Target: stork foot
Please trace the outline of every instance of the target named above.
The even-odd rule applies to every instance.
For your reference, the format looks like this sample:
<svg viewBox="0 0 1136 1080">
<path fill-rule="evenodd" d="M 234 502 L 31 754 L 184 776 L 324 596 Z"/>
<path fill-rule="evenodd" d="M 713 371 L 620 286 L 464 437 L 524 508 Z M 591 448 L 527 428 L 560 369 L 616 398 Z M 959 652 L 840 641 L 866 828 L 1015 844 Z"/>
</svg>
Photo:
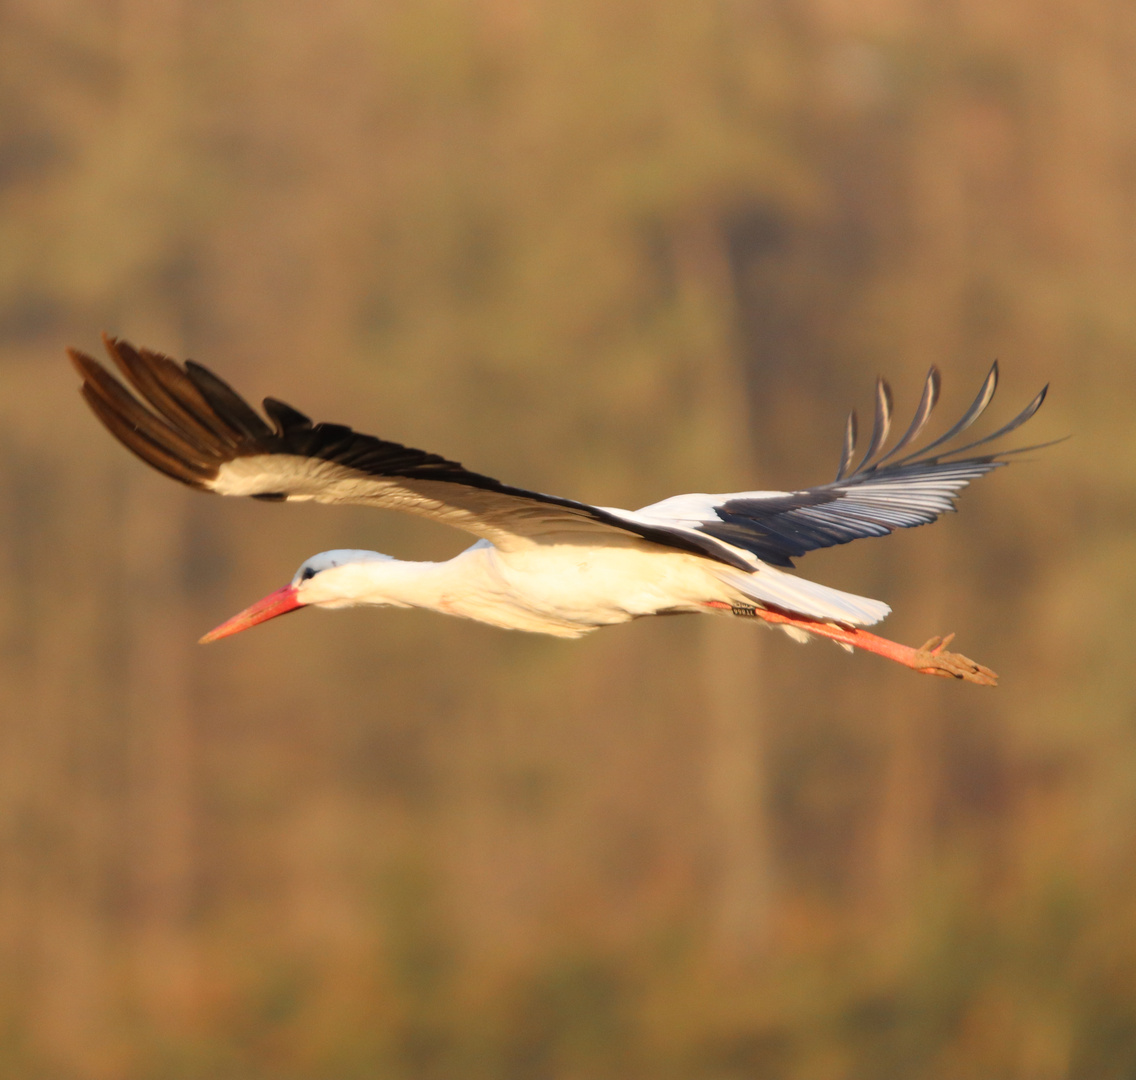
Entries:
<svg viewBox="0 0 1136 1080">
<path fill-rule="evenodd" d="M 997 685 L 998 677 L 994 671 L 973 661 L 961 654 L 946 651 L 946 647 L 956 636 L 952 633 L 944 637 L 932 637 L 915 651 L 908 665 L 921 673 L 954 678 L 979 684 L 993 686 Z"/>
<path fill-rule="evenodd" d="M 771 609 L 746 606 L 745 613 L 774 625 L 786 625 L 796 627 L 810 634 L 828 638 L 842 645 L 862 649 L 898 662 L 920 673 L 956 679 L 986 686 L 996 686 L 998 681 L 996 673 L 960 654 L 946 651 L 955 634 L 931 638 L 918 648 L 900 644 L 858 628 L 842 626 Z M 737 614 L 742 613 L 722 602 L 713 601 L 706 604 L 707 608 L 732 610 Z"/>
</svg>

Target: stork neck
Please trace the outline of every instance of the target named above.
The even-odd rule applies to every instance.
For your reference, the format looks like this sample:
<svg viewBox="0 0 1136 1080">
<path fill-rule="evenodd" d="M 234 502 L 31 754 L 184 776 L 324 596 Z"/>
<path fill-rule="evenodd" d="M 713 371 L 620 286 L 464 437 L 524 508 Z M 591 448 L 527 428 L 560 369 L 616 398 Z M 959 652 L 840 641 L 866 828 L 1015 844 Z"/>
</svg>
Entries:
<svg viewBox="0 0 1136 1080">
<path fill-rule="evenodd" d="M 449 610 L 448 599 L 461 589 L 462 580 L 468 577 L 470 568 L 463 566 L 463 554 L 448 562 L 403 561 L 383 556 L 360 559 L 327 569 L 313 577 L 305 590 L 304 602 L 330 608 L 371 604 Z"/>
<path fill-rule="evenodd" d="M 358 569 L 345 584 L 354 589 L 354 603 L 404 606 L 435 607 L 434 601 L 444 589 L 448 563 L 384 559 L 356 564 Z"/>
</svg>

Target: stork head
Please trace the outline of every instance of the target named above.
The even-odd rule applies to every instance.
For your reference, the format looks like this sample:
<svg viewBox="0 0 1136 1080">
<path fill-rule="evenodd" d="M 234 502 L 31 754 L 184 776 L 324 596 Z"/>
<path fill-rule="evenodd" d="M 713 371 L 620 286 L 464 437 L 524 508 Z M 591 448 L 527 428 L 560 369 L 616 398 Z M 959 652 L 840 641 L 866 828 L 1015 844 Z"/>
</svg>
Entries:
<svg viewBox="0 0 1136 1080">
<path fill-rule="evenodd" d="M 271 593 L 204 635 L 198 642 L 204 644 L 232 635 L 275 617 L 309 606 L 332 608 L 345 607 L 367 602 L 369 580 L 364 568 L 367 564 L 382 561 L 394 562 L 392 557 L 373 551 L 346 549 L 337 549 L 313 555 L 302 564 L 289 584 Z"/>
</svg>

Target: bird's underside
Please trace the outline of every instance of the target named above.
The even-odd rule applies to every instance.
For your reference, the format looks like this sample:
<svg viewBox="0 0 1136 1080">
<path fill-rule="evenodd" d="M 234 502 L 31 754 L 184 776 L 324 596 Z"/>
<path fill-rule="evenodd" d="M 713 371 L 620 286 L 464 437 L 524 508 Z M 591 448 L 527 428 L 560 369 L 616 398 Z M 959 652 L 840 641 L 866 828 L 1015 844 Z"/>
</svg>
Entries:
<svg viewBox="0 0 1136 1080">
<path fill-rule="evenodd" d="M 294 579 L 292 605 L 342 606 L 351 602 L 416 604 L 501 625 L 518 625 L 502 613 L 511 606 L 536 605 L 585 629 L 641 615 L 696 610 L 758 618 L 794 634 L 827 637 L 846 647 L 866 649 L 922 672 L 991 685 L 997 679 L 990 670 L 944 648 L 951 639 L 933 638 L 918 650 L 897 644 L 863 630 L 889 613 L 887 605 L 787 574 L 793 559 L 813 550 L 931 522 L 954 507 L 955 496 L 972 480 L 998 467 L 1020 449 L 972 453 L 1021 426 L 1041 407 L 1045 390 L 1002 429 L 966 445 L 946 448 L 985 411 L 997 384 L 997 365 L 992 368 L 973 404 L 952 428 L 914 453 L 910 448 L 922 432 L 939 395 L 939 375 L 932 367 L 914 418 L 903 436 L 885 452 L 891 417 L 891 393 L 883 379 L 877 382 L 875 417 L 868 448 L 854 467 L 855 414 L 850 415 L 836 480 L 800 491 L 677 496 L 635 511 L 601 507 L 509 486 L 441 457 L 330 424 L 316 424 L 283 402 L 265 399 L 266 420 L 209 370 L 104 337 L 107 352 L 134 394 L 91 357 L 70 349 L 88 405 L 116 438 L 155 469 L 198 489 L 265 500 L 363 504 L 412 513 L 461 528 L 485 541 L 502 583 L 477 611 L 462 611 L 459 559 L 451 560 L 445 601 L 420 600 L 407 583 L 432 596 L 423 570 L 408 571 L 395 600 L 359 584 L 361 599 L 295 599 L 320 594 L 306 576 Z M 565 578 L 551 552 L 568 552 L 584 568 L 590 555 L 618 550 L 633 554 L 628 574 L 598 577 Z M 368 571 L 393 579 L 394 569 L 375 566 Z M 690 569 L 674 577 L 676 562 Z M 450 566 L 401 563 L 400 567 Z"/>
</svg>

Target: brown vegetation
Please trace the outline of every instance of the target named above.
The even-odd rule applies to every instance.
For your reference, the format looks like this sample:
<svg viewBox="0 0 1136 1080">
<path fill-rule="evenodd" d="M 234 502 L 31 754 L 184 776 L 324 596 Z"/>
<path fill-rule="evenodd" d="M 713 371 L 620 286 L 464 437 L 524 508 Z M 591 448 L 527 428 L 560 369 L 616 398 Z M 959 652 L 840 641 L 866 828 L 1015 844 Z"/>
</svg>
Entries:
<svg viewBox="0 0 1136 1080">
<path fill-rule="evenodd" d="M 842 0 L 323 3 L 9 0 L 0 13 L 0 1075 L 68 1080 L 409 1078 L 616 1079 L 1120 1078 L 1136 1070 L 1136 678 L 1128 635 L 1136 497 L 1136 13 L 1124 1 Z M 982 691 L 816 643 L 804 650 L 743 620 L 649 619 L 566 644 L 409 612 L 306 613 L 202 650 L 199 633 L 287 579 L 307 554 L 334 546 L 374 547 L 405 558 L 452 554 L 466 539 L 388 514 L 229 502 L 185 491 L 130 459 L 84 411 L 62 348 L 93 348 L 102 329 L 213 366 L 243 391 L 448 455 L 502 479 L 604 504 L 639 506 L 680 491 L 796 486 L 830 478 L 848 403 L 866 404 L 875 373 L 888 374 L 904 412 L 933 361 L 945 371 L 944 415 L 966 402 L 994 355 L 1002 359 L 1004 415 L 1053 382 L 1034 434 L 1075 439 L 982 481 L 964 497 L 963 514 L 930 528 L 808 557 L 810 575 L 893 604 L 887 636 L 914 642 L 944 631 L 1003 676 L 1000 690 Z"/>
</svg>

